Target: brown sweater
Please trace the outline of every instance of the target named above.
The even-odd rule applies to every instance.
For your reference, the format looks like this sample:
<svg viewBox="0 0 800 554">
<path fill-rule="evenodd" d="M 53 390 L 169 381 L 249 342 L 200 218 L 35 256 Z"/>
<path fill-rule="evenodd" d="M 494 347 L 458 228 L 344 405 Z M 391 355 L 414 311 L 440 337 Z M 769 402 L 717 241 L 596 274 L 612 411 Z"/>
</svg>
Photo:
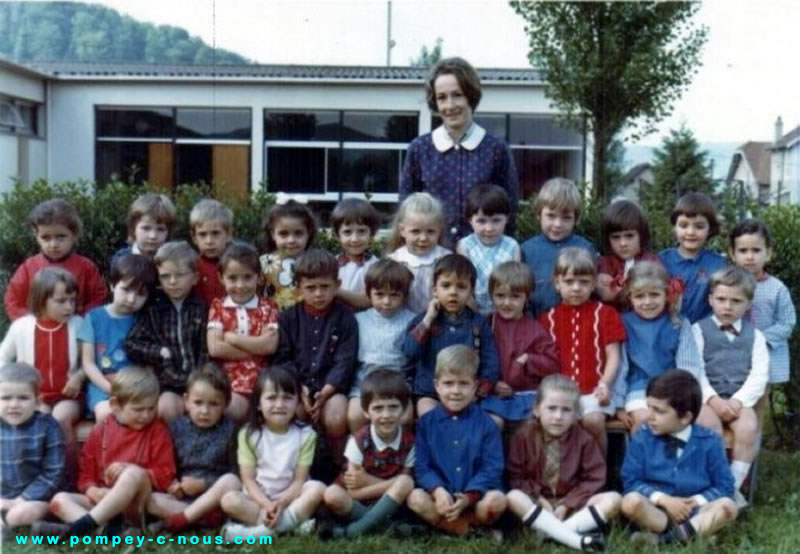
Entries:
<svg viewBox="0 0 800 554">
<path fill-rule="evenodd" d="M 529 421 L 515 432 L 510 444 L 507 465 L 510 487 L 521 490 L 527 494 L 535 501 L 542 496 L 549 500 L 560 499 L 556 504 L 562 504 L 571 510 L 579 509 L 595 494 L 600 491 L 606 480 L 606 461 L 601 449 L 595 439 L 576 422 L 560 439 L 560 477 L 555 495 L 549 490 L 545 490 L 543 479 L 545 464 L 544 432 L 536 421 Z"/>
</svg>

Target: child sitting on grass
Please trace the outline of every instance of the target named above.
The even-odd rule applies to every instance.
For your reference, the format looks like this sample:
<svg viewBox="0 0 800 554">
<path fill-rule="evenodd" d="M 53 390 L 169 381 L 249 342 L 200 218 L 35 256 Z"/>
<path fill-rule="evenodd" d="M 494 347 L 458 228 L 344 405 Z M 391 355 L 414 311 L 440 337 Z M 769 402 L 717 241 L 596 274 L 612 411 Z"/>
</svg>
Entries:
<svg viewBox="0 0 800 554">
<path fill-rule="evenodd" d="M 231 396 L 231 384 L 216 365 L 210 362 L 190 374 L 184 397 L 187 413 L 172 421 L 169 426 L 175 449 L 178 474 L 168 488 L 166 493 L 154 492 L 147 505 L 148 512 L 162 518 L 163 522 L 149 526 L 150 533 L 156 533 L 163 528 L 172 532 L 180 532 L 195 523 L 212 528 L 219 527 L 223 522 L 223 515 L 220 509 L 221 498 L 227 491 L 241 490 L 241 481 L 232 471 L 235 465 L 234 452 L 236 424 L 223 414 Z"/>
<path fill-rule="evenodd" d="M 158 381 L 151 370 L 132 366 L 121 370 L 112 383 L 110 402 L 113 413 L 94 427 L 82 449 L 79 468 L 78 493 L 60 492 L 50 502 L 50 512 L 69 525 L 43 523 L 33 529 L 36 534 L 81 536 L 90 534 L 101 526 L 109 525 L 108 534 L 120 534 L 123 516 L 128 523 L 137 527 L 142 527 L 145 506 L 153 491 L 165 492 L 175 478 L 175 464 L 171 439 L 168 428 L 156 415 L 159 395 Z"/>
<path fill-rule="evenodd" d="M 366 533 L 384 523 L 403 505 L 414 486 L 414 481 L 410 474 L 414 464 L 414 436 L 411 429 L 402 426 L 401 421 L 410 401 L 410 392 L 402 374 L 386 369 L 371 372 L 364 381 L 361 388 L 361 405 L 370 423 L 351 435 L 345 449 L 345 457 L 348 461 L 346 471 L 324 492 L 324 501 L 327 507 L 337 515 L 345 518 L 350 522 L 344 527 L 326 525 L 318 530 L 321 538 L 351 537 Z"/>
<path fill-rule="evenodd" d="M 0 472 L 2 476 L 0 483 L 0 530 L 4 535 L 4 529 L 30 525 L 45 518 L 48 512 L 48 502 L 61 486 L 65 467 L 65 444 L 63 434 L 57 422 L 51 415 L 40 412 L 37 408 L 41 378 L 35 369 L 27 363 L 6 363 L 0 369 Z"/>
</svg>

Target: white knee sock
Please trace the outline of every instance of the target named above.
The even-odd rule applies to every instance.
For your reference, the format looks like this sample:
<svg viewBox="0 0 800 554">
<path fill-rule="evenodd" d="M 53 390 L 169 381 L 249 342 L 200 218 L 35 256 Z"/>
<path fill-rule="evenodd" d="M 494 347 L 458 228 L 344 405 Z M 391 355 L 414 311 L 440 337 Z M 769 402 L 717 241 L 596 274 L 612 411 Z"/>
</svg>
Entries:
<svg viewBox="0 0 800 554">
<path fill-rule="evenodd" d="M 586 506 L 564 521 L 564 524 L 570 529 L 578 533 L 585 533 L 593 530 L 605 525 L 605 521 L 594 506 Z"/>
<path fill-rule="evenodd" d="M 290 506 L 284 509 L 275 529 L 276 533 L 285 533 L 292 530 L 301 523 L 297 515 Z"/>
<path fill-rule="evenodd" d="M 542 532 L 559 542 L 569 547 L 580 550 L 582 538 L 579 534 L 567 527 L 564 522 L 560 520 L 550 512 L 541 508 L 540 506 L 535 505 L 523 516 L 522 520 L 524 524 Z"/>
<path fill-rule="evenodd" d="M 730 469 L 734 477 L 736 490 L 740 489 L 749 472 L 751 465 L 751 463 L 735 460 L 733 460 L 730 465 Z"/>
</svg>

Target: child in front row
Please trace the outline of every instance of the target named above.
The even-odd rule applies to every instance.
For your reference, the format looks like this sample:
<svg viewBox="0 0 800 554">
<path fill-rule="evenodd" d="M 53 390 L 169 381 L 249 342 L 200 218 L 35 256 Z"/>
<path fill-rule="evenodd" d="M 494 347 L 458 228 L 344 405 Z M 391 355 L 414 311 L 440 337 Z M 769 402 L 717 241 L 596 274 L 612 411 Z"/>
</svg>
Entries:
<svg viewBox="0 0 800 554">
<path fill-rule="evenodd" d="M 710 281 L 709 301 L 713 312 L 711 316 L 693 324 L 692 331 L 703 361 L 703 369 L 699 379 L 703 394 L 703 402 L 711 409 L 705 411 L 699 423 L 716 431 L 722 436 L 722 426 L 730 427 L 734 437 L 731 458 L 731 469 L 735 480 L 736 502 L 742 508 L 745 500 L 739 491 L 758 452 L 760 424 L 755 407 L 765 393 L 769 374 L 769 355 L 764 335 L 743 317 L 752 304 L 755 286 L 755 280 L 750 272 L 736 266 L 729 266 L 713 274 Z"/>
<path fill-rule="evenodd" d="M 407 266 L 414 276 L 407 300 L 407 307 L 416 314 L 422 313 L 428 308 L 432 295 L 434 263 L 440 258 L 452 252 L 443 246 L 444 236 L 444 212 L 440 201 L 427 193 L 414 193 L 407 197 L 399 206 L 394 218 L 392 232 L 387 247 L 388 257 Z"/>
<path fill-rule="evenodd" d="M 650 231 L 647 217 L 637 204 L 627 199 L 619 199 L 614 201 L 604 209 L 601 227 L 601 241 L 605 254 L 598 259 L 598 278 L 597 291 L 602 300 L 613 305 L 620 310 L 626 308 L 623 290 L 630 272 L 635 263 L 642 261 L 659 262 L 658 256 L 648 251 L 650 243 Z"/>
<path fill-rule="evenodd" d="M 84 372 L 89 381 L 86 388 L 86 404 L 89 412 L 93 415 L 98 423 L 112 412 L 108 399 L 112 381 L 117 372 L 131 364 L 123 346 L 139 312 L 147 299 L 156 280 L 155 270 L 151 261 L 144 256 L 135 254 L 126 254 L 115 259 L 109 274 L 109 282 L 112 294 L 112 301 L 104 306 L 91 310 L 84 319 L 77 336 L 81 346 L 81 359 Z"/>
<path fill-rule="evenodd" d="M 210 357 L 222 362 L 233 391 L 226 413 L 236 421 L 244 421 L 250 405 L 249 398 L 261 369 L 267 364 L 268 356 L 277 351 L 279 335 L 277 325 L 279 313 L 275 302 L 258 294 L 261 282 L 259 258 L 256 249 L 251 245 L 236 240 L 226 248 L 219 261 L 219 268 L 226 295 L 223 299 L 217 298 L 212 301 L 208 317 L 207 344 Z"/>
<path fill-rule="evenodd" d="M 624 313 L 622 317 L 627 339 L 623 349 L 622 360 L 614 391 L 614 404 L 617 410 L 617 417 L 634 433 L 646 421 L 648 413 L 645 394 L 648 381 L 674 367 L 685 369 L 698 379 L 702 370 L 702 359 L 696 345 L 688 320 L 679 316 L 681 294 L 670 281 L 666 271 L 660 263 L 647 261 L 636 262 L 629 273 L 623 293 L 624 301 L 631 306 L 631 310 Z"/>
<path fill-rule="evenodd" d="M 560 372 L 561 364 L 558 351 L 552 338 L 537 320 L 525 312 L 526 305 L 534 286 L 532 275 L 526 265 L 520 262 L 509 261 L 498 265 L 492 273 L 489 282 L 489 290 L 492 297 L 495 313 L 490 319 L 500 360 L 500 378 L 495 385 L 494 394 L 483 401 L 482 406 L 485 410 L 497 414 L 506 421 L 519 422 L 530 419 L 536 398 L 536 391 L 542 379 L 548 375 Z"/>
<path fill-rule="evenodd" d="M 6 527 L 28 526 L 45 518 L 48 512 L 48 503 L 52 497 L 63 485 L 65 448 L 63 433 L 53 417 L 37 410 L 41 378 L 35 369 L 27 363 L 5 363 L 0 369 L 0 475 L 0 532 L 4 533 Z"/>
<path fill-rule="evenodd" d="M 417 488 L 412 491 L 408 499 L 409 508 L 431 525 L 450 534 L 466 537 L 472 524 L 490 526 L 506 509 L 506 499 L 502 490 L 502 476 L 504 468 L 503 449 L 500 431 L 489 415 L 473 402 L 478 386 L 479 355 L 469 346 L 456 344 L 440 350 L 436 358 L 435 389 L 442 402 L 419 419 L 416 430 L 415 449 L 415 471 Z"/>
<path fill-rule="evenodd" d="M 126 222 L 129 246 L 122 248 L 115 253 L 110 262 L 112 266 L 117 258 L 126 254 L 140 254 L 152 259 L 160 247 L 166 242 L 175 223 L 176 215 L 175 207 L 169 197 L 161 193 L 148 192 L 137 197 L 131 204 L 128 210 Z"/>
<path fill-rule="evenodd" d="M 288 367 L 274 365 L 260 374 L 253 393 L 250 420 L 238 433 L 238 462 L 244 491 L 229 491 L 221 499 L 222 510 L 236 521 L 225 524 L 221 534 L 229 541 L 237 537 L 267 536 L 289 532 L 311 517 L 321 502 L 325 487 L 321 482 L 307 480 L 313 462 L 317 435 L 311 427 L 296 423 L 295 418 L 301 395 L 300 384 Z"/>
<path fill-rule="evenodd" d="M 765 224 L 759 220 L 750 219 L 739 222 L 730 233 L 729 254 L 734 263 L 752 273 L 756 281 L 756 286 L 749 319 L 764 334 L 769 352 L 769 384 L 787 383 L 790 376 L 790 360 L 788 340 L 792 333 L 796 323 L 796 311 L 789 291 L 783 282 L 766 272 L 765 267 L 772 258 L 772 243 L 769 231 Z"/>
<path fill-rule="evenodd" d="M 175 464 L 171 439 L 167 426 L 156 416 L 159 393 L 158 380 L 150 369 L 131 366 L 119 372 L 112 383 L 110 401 L 113 413 L 93 428 L 81 452 L 78 486 L 79 493 L 60 492 L 50 502 L 50 511 L 69 525 L 43 524 L 33 530 L 39 534 L 81 536 L 90 534 L 100 526 L 113 522 L 114 531 L 107 529 L 110 534 L 119 534 L 121 521 L 120 514 L 132 525 L 141 526 L 146 503 L 153 491 L 166 491 L 175 478 Z"/>
<path fill-rule="evenodd" d="M 198 261 L 198 281 L 194 288 L 194 293 L 202 299 L 209 307 L 214 299 L 222 299 L 225 295 L 225 291 L 220 274 L 219 262 L 220 258 L 233 237 L 233 212 L 226 206 L 217 200 L 205 198 L 195 204 L 189 215 L 189 222 L 192 241 L 198 249 L 200 254 Z"/>
<path fill-rule="evenodd" d="M 737 515 L 737 507 L 731 499 L 734 489 L 732 475 L 728 467 L 722 442 L 718 435 L 695 422 L 702 403 L 701 387 L 692 375 L 682 370 L 671 370 L 650 381 L 647 387 L 648 423 L 633 435 L 627 448 L 621 472 L 625 496 L 622 502 L 622 513 L 647 534 L 638 535 L 649 542 L 688 542 L 695 536 L 707 537 L 734 520 Z"/>
<path fill-rule="evenodd" d="M 573 181 L 563 178 L 553 178 L 544 183 L 534 202 L 533 209 L 541 227 L 541 233 L 525 241 L 521 246 L 522 259 L 530 269 L 534 277 L 534 290 L 531 300 L 533 316 L 536 316 L 558 305 L 560 300 L 552 279 L 559 251 L 567 247 L 576 247 L 585 249 L 594 257 L 596 252 L 594 247 L 586 238 L 573 233 L 581 212 L 582 200 L 580 192 Z"/>
<path fill-rule="evenodd" d="M 373 206 L 365 200 L 357 198 L 345 198 L 338 203 L 331 214 L 331 224 L 334 235 L 341 245 L 343 253 L 338 256 L 340 288 L 337 294 L 338 298 L 355 309 L 365 309 L 371 305 L 365 290 L 364 278 L 368 270 L 379 259 L 369 252 L 370 243 L 380 224 L 380 216 Z"/>
<path fill-rule="evenodd" d="M 280 337 L 278 349 L 272 363 L 288 365 L 301 383 L 300 391 L 301 409 L 298 416 L 302 419 L 321 424 L 336 453 L 340 455 L 347 432 L 347 399 L 345 395 L 350 390 L 359 343 L 358 327 L 353 311 L 335 299 L 339 287 L 338 264 L 334 256 L 325 250 L 311 249 L 299 258 L 296 267 L 297 284 L 303 298 L 302 302 L 281 313 L 279 324 Z"/>
<path fill-rule="evenodd" d="M 499 185 L 478 185 L 471 190 L 467 197 L 465 216 L 474 232 L 459 241 L 456 251 L 470 260 L 476 268 L 477 278 L 474 294 L 476 311 L 487 317 L 492 311 L 492 300 L 489 290 L 489 281 L 491 273 L 496 266 L 507 261 L 520 261 L 521 257 L 519 245 L 514 238 L 504 234 L 511 212 L 510 202 L 507 192 Z"/>
<path fill-rule="evenodd" d="M 14 361 L 26 363 L 36 368 L 42 378 L 37 399 L 39 412 L 51 413 L 61 426 L 69 454 L 74 462 L 78 452 L 72 449 L 74 445 L 73 427 L 80 417 L 81 407 L 78 399 L 83 385 L 83 375 L 79 365 L 79 346 L 77 336 L 83 319 L 75 314 L 76 299 L 78 286 L 75 277 L 65 269 L 58 267 L 47 267 L 40 270 L 33 278 L 28 295 L 28 314 L 14 321 L 0 345 L 0 362 L 5 363 Z"/>
<path fill-rule="evenodd" d="M 263 227 L 267 240 L 268 253 L 259 257 L 264 280 L 264 295 L 274 300 L 281 311 L 290 308 L 301 300 L 295 273 L 295 266 L 297 259 L 313 242 L 317 226 L 313 213 L 306 205 L 291 199 L 278 198 L 275 203 L 266 213 Z"/>
<path fill-rule="evenodd" d="M 476 280 L 476 274 L 473 264 L 460 254 L 449 254 L 436 261 L 433 273 L 433 294 L 426 311 L 411 320 L 402 348 L 412 364 L 411 375 L 413 379 L 412 392 L 416 400 L 417 415 L 421 417 L 440 403 L 435 386 L 435 370 L 438 355 L 444 348 L 456 344 L 462 344 L 474 349 L 479 356 L 480 362 L 478 371 L 479 397 L 484 398 L 492 391 L 499 376 L 499 361 L 492 331 L 486 319 L 468 307 Z M 493 415 L 499 426 L 503 420 Z"/>
<path fill-rule="evenodd" d="M 361 386 L 367 376 L 377 369 L 390 369 L 405 375 L 408 368 L 408 358 L 402 350 L 402 344 L 407 332 L 408 324 L 416 315 L 405 307 L 405 302 L 413 276 L 405 266 L 391 259 L 382 259 L 372 265 L 366 273 L 365 282 L 366 291 L 372 305 L 370 309 L 359 312 L 355 315 L 359 330 L 359 335 L 364 340 L 359 340 L 356 376 L 349 395 L 348 414 L 348 425 L 351 433 L 358 431 L 368 420 L 362 407 Z M 411 423 L 413 419 L 413 407 L 409 402 L 409 407 L 403 417 L 403 423 Z"/>
<path fill-rule="evenodd" d="M 81 233 L 82 223 L 75 207 L 63 199 L 55 198 L 40 203 L 30 213 L 28 222 L 41 252 L 26 259 L 16 270 L 8 283 L 4 298 L 6 314 L 9 320 L 14 321 L 29 312 L 27 301 L 34 277 L 44 267 L 55 267 L 62 268 L 74 276 L 76 284 L 75 313 L 82 316 L 91 309 L 103 304 L 107 293 L 100 271 L 92 260 L 76 253 L 74 249 Z"/>
<path fill-rule="evenodd" d="M 157 368 L 162 392 L 158 404 L 159 416 L 170 422 L 183 412 L 183 395 L 188 374 L 207 360 L 206 332 L 208 308 L 202 300 L 191 292 L 197 281 L 197 253 L 186 241 L 173 241 L 160 246 L 154 260 L 161 288 L 151 297 L 131 330 L 124 344 L 129 357 L 133 362 Z"/>
<path fill-rule="evenodd" d="M 722 256 L 706 248 L 706 243 L 718 233 L 719 227 L 716 210 L 713 200 L 704 193 L 696 192 L 688 192 L 679 199 L 671 213 L 670 220 L 673 226 L 678 246 L 661 251 L 659 257 L 671 277 L 678 277 L 683 285 L 683 297 L 680 315 L 686 317 L 692 324 L 712 314 L 708 301 L 709 281 L 712 274 L 728 264 Z"/>
<path fill-rule="evenodd" d="M 607 441 L 605 426 L 606 416 L 615 414 L 611 395 L 620 362 L 621 344 L 626 338 L 625 330 L 617 310 L 590 298 L 596 286 L 597 274 L 593 257 L 589 251 L 572 247 L 561 250 L 557 257 L 553 277 L 556 289 L 562 298 L 562 303 L 539 316 L 539 320 L 553 338 L 559 350 L 561 361 L 561 373 L 577 382 L 581 394 L 582 425 L 597 439 L 605 453 Z"/>
<path fill-rule="evenodd" d="M 410 392 L 403 375 L 395 371 L 385 369 L 371 372 L 363 382 L 360 400 L 369 423 L 351 435 L 345 449 L 347 468 L 333 485 L 329 486 L 324 493 L 324 502 L 333 513 L 350 521 L 345 527 L 325 526 L 319 529 L 320 538 L 351 537 L 366 533 L 384 523 L 404 504 L 415 484 L 411 475 L 414 464 L 414 435 L 412 429 L 400 425 L 410 402 Z"/>
<path fill-rule="evenodd" d="M 165 493 L 154 491 L 147 504 L 147 511 L 165 521 L 149 526 L 150 533 L 158 532 L 163 528 L 174 533 L 181 532 L 196 522 L 204 526 L 215 528 L 222 524 L 223 515 L 220 509 L 221 498 L 229 491 L 241 490 L 241 483 L 238 477 L 231 472 L 234 468 L 235 423 L 224 415 L 231 393 L 230 383 L 216 364 L 209 362 L 189 375 L 184 397 L 187 413 L 172 421 L 169 426 L 174 446 L 177 465 L 177 474 Z"/>
<path fill-rule="evenodd" d="M 536 420 L 529 421 L 515 433 L 509 446 L 508 469 L 511 490 L 507 495 L 509 510 L 523 521 L 524 525 L 540 531 L 570 548 L 593 552 L 605 550 L 603 534 L 585 534 L 596 529 L 607 530 L 609 521 L 619 512 L 621 497 L 617 492 L 600 492 L 606 480 L 606 465 L 605 456 L 593 436 L 577 424 L 580 414 L 580 393 L 574 381 L 561 375 L 550 375 L 543 379 L 536 397 Z"/>
</svg>

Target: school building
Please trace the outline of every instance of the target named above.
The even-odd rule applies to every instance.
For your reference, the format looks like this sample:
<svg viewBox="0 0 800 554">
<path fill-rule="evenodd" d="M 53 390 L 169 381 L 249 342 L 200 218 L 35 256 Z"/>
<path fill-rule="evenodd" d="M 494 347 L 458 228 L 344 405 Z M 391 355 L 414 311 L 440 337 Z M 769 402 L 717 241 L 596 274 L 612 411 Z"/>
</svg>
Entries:
<svg viewBox="0 0 800 554">
<path fill-rule="evenodd" d="M 241 197 L 265 182 L 269 191 L 304 195 L 312 202 L 334 203 L 343 196 L 370 194 L 374 202 L 394 203 L 407 144 L 438 124 L 424 100 L 425 68 L 393 67 L 262 65 L 214 66 L 83 63 L 39 63 L 23 65 L 0 58 L 0 191 L 9 189 L 15 178 L 27 183 L 42 177 L 52 182 L 84 179 L 104 183 L 114 178 L 137 182 L 147 181 L 167 187 L 189 182 L 213 183 L 221 197 Z M 539 72 L 529 69 L 480 69 L 484 95 L 474 120 L 511 144 L 524 196 L 533 193 L 548 177 L 563 176 L 579 180 L 591 175 L 591 157 L 586 134 L 558 125 Z"/>
</svg>

